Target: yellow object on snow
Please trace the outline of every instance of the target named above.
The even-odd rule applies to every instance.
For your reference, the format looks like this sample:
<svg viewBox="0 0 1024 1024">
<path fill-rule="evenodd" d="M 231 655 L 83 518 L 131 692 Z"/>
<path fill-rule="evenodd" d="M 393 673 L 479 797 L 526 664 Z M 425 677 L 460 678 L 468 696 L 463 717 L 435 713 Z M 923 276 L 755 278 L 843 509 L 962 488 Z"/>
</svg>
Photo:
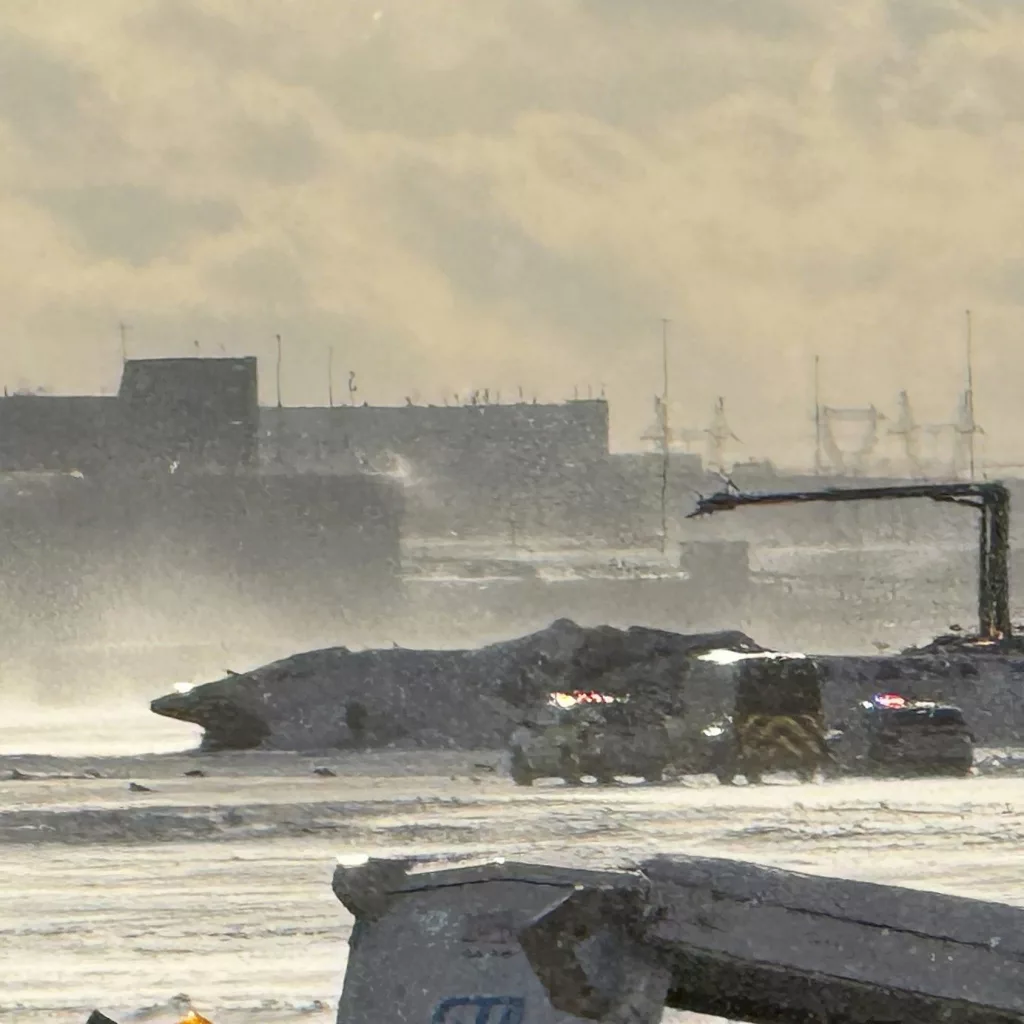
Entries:
<svg viewBox="0 0 1024 1024">
<path fill-rule="evenodd" d="M 200 1015 L 194 1011 L 190 1011 L 178 1024 L 214 1024 L 206 1018 Z"/>
</svg>

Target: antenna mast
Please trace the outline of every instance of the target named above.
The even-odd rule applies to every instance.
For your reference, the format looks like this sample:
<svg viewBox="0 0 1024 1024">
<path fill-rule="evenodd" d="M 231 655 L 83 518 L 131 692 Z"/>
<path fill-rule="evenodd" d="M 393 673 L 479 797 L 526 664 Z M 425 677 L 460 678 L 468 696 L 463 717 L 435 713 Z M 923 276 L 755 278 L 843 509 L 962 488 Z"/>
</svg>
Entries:
<svg viewBox="0 0 1024 1024">
<path fill-rule="evenodd" d="M 333 383 L 333 345 L 328 350 L 328 381 L 329 407 L 333 408 L 334 404 Z"/>
<path fill-rule="evenodd" d="M 661 553 L 665 555 L 667 548 L 667 497 L 669 466 L 670 459 L 669 454 L 670 434 L 668 405 L 669 397 L 668 338 L 668 326 L 670 322 L 667 318 L 662 318 L 662 356 L 663 382 L 661 407 L 662 417 L 662 462 L 661 485 Z"/>
<path fill-rule="evenodd" d="M 969 478 L 972 482 L 975 477 L 975 446 L 974 442 L 975 426 L 973 382 L 972 347 L 972 323 L 971 312 L 968 308 L 966 312 L 966 360 L 967 378 L 966 405 L 968 434 Z"/>
<path fill-rule="evenodd" d="M 820 475 L 823 467 L 822 446 L 822 434 L 820 388 L 820 355 L 814 354 L 814 411 L 815 435 L 814 474 Z"/>
<path fill-rule="evenodd" d="M 276 335 L 277 352 L 276 375 L 277 407 L 280 409 L 282 405 L 281 398 L 281 375 L 282 353 L 282 344 L 280 334 Z"/>
<path fill-rule="evenodd" d="M 123 366 L 127 363 L 127 349 L 126 336 L 127 332 L 130 328 L 130 325 L 128 325 L 123 322 L 119 322 L 118 326 L 120 335 L 122 366 Z"/>
</svg>

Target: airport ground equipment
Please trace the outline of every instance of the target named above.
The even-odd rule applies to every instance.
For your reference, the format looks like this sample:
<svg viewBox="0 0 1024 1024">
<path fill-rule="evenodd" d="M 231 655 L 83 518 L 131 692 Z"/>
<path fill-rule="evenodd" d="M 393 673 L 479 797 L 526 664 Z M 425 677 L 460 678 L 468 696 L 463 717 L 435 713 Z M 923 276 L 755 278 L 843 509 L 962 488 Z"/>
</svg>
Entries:
<svg viewBox="0 0 1024 1024">
<path fill-rule="evenodd" d="M 738 664 L 734 705 L 731 716 L 723 723 L 715 740 L 712 758 L 715 774 L 724 785 L 730 783 L 740 773 L 752 784 L 759 784 L 767 771 L 793 771 L 802 782 L 812 782 L 818 772 L 829 772 L 833 767 L 832 755 L 827 744 L 820 672 L 812 658 L 782 656 L 745 659 Z"/>
</svg>

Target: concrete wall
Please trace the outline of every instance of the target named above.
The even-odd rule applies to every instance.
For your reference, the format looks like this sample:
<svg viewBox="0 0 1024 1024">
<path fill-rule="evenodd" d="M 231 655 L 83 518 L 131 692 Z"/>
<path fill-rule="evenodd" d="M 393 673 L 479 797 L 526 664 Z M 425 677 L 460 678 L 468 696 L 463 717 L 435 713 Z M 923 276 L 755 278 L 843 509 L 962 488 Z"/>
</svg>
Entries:
<svg viewBox="0 0 1024 1024">
<path fill-rule="evenodd" d="M 387 482 L 365 477 L 285 477 L 115 474 L 95 479 L 65 478 L 6 488 L 0 520 L 0 598 L 5 624 L 0 650 L 13 650 L 20 645 L 135 642 L 148 633 L 158 642 L 202 644 L 248 633 L 257 638 L 269 631 L 297 639 L 326 632 L 344 640 L 348 626 L 386 615 L 400 596 L 401 492 Z"/>
<path fill-rule="evenodd" d="M 0 398 L 0 472 L 94 472 L 102 470 L 114 456 L 116 442 L 121 433 L 121 409 L 116 399 L 100 397 L 63 397 L 44 395 L 13 395 Z"/>
</svg>

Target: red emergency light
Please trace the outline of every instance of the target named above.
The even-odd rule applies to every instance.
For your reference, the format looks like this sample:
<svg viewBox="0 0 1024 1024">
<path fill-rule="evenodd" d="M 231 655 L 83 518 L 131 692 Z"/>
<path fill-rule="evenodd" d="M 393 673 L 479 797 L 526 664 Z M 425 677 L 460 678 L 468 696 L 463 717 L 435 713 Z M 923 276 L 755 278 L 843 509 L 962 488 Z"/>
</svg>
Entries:
<svg viewBox="0 0 1024 1024">
<path fill-rule="evenodd" d="M 882 708 L 891 709 L 905 708 L 908 704 L 908 701 L 900 695 L 893 693 L 884 693 L 882 694 L 876 694 L 873 698 L 873 703 Z"/>
</svg>

